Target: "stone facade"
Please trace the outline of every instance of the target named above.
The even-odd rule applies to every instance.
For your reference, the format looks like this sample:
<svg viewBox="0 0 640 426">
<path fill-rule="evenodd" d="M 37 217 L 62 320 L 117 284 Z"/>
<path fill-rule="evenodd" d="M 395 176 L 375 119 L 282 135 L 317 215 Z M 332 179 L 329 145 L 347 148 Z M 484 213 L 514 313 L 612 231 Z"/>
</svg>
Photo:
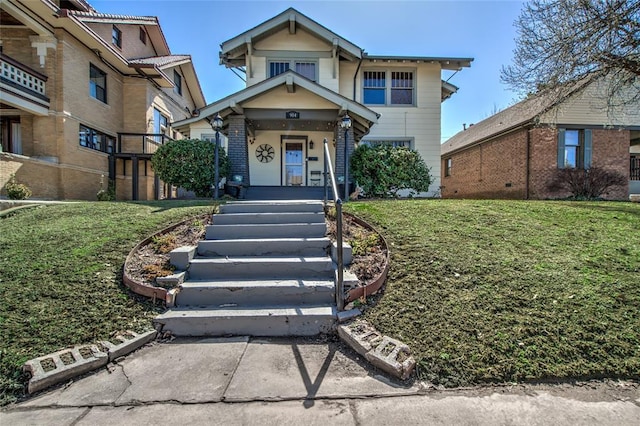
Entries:
<svg viewBox="0 0 640 426">
<path fill-rule="evenodd" d="M 247 139 L 247 129 L 244 115 L 233 115 L 228 118 L 229 123 L 228 128 L 228 154 L 231 164 L 231 176 L 236 175 L 241 175 L 245 184 L 250 185 L 249 165 Z"/>
</svg>

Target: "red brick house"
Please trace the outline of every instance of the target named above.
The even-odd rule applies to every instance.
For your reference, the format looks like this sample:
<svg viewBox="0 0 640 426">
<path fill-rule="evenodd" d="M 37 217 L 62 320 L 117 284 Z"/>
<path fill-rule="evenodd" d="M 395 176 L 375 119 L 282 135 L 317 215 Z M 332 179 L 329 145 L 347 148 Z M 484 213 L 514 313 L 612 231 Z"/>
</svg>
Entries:
<svg viewBox="0 0 640 426">
<path fill-rule="evenodd" d="M 629 185 L 613 188 L 603 196 L 607 199 L 628 199 L 630 195 L 640 193 L 640 105 L 630 105 L 614 113 L 609 113 L 603 106 L 603 88 L 595 83 L 560 104 L 552 104 L 542 96 L 532 96 L 458 133 L 441 146 L 441 193 L 443 198 L 486 198 L 531 199 L 563 198 L 571 195 L 567 192 L 550 191 L 547 186 L 559 169 L 599 167 L 619 172 L 628 178 Z"/>
</svg>

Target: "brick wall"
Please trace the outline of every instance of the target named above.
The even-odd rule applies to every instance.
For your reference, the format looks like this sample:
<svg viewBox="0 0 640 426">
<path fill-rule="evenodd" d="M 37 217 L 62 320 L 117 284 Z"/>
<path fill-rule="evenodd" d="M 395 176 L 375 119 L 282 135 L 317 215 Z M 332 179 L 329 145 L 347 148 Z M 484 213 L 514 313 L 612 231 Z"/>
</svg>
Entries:
<svg viewBox="0 0 640 426">
<path fill-rule="evenodd" d="M 345 154 L 344 156 L 345 140 L 345 134 L 344 130 L 340 126 L 336 126 L 335 134 L 336 142 L 335 171 L 337 180 L 340 176 L 344 176 Z M 352 126 L 347 132 L 348 144 L 347 148 L 348 150 L 347 154 L 349 160 L 351 156 L 355 149 L 355 142 L 353 128 Z M 349 180 L 353 180 L 350 177 Z"/>
<path fill-rule="evenodd" d="M 231 175 L 243 175 L 243 183 L 250 184 L 249 170 L 248 163 L 249 165 L 245 117 L 242 115 L 232 115 L 228 117 L 228 155 L 231 162 Z"/>
<path fill-rule="evenodd" d="M 456 153 L 450 156 L 444 155 L 442 159 L 442 197 L 447 198 L 486 198 L 521 199 L 526 198 L 527 185 L 526 178 L 527 131 L 530 137 L 529 192 L 529 199 L 566 198 L 570 192 L 550 192 L 547 187 L 557 171 L 557 129 L 549 127 L 539 127 L 528 130 L 523 129 Z M 629 179 L 628 163 L 630 136 L 629 131 L 593 129 L 592 134 L 593 145 L 592 165 L 620 172 Z M 628 186 L 613 189 L 603 196 L 607 199 L 628 199 Z M 447 157 L 452 159 L 451 176 L 444 176 Z"/>
<path fill-rule="evenodd" d="M 499 198 L 522 199 L 526 197 L 526 155 L 527 129 L 522 129 L 485 143 L 454 154 L 450 156 L 443 156 L 441 170 L 442 198 Z M 448 157 L 452 159 L 451 175 L 445 177 L 446 161 Z"/>
<path fill-rule="evenodd" d="M 550 198 L 562 198 L 570 196 L 570 192 L 551 192 L 546 188 L 557 170 L 557 128 L 537 128 L 532 130 L 531 145 L 531 198 L 543 199 Z M 592 166 L 619 172 L 629 180 L 629 157 L 630 135 L 629 130 L 616 130 L 592 129 L 592 136 L 593 147 L 592 156 Z M 606 199 L 628 199 L 628 184 L 626 186 L 612 189 L 602 196 Z"/>
</svg>

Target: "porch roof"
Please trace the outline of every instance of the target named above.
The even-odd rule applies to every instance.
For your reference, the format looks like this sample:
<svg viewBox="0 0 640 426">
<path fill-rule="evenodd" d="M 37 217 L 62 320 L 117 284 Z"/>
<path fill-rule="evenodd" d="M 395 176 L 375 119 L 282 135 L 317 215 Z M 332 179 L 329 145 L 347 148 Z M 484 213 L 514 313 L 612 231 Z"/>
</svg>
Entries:
<svg viewBox="0 0 640 426">
<path fill-rule="evenodd" d="M 354 124 L 354 132 L 358 138 L 368 133 L 371 126 L 376 123 L 380 115 L 374 111 L 359 103 L 342 96 L 293 71 L 283 73 L 246 88 L 209 105 L 200 110 L 198 116 L 172 123 L 172 127 L 182 132 L 188 129 L 191 124 L 204 120 L 211 120 L 218 112 L 224 118 L 233 113 L 244 114 L 242 103 L 256 98 L 276 88 L 285 86 L 288 92 L 294 92 L 298 86 L 336 105 L 337 116 L 348 112 Z"/>
</svg>

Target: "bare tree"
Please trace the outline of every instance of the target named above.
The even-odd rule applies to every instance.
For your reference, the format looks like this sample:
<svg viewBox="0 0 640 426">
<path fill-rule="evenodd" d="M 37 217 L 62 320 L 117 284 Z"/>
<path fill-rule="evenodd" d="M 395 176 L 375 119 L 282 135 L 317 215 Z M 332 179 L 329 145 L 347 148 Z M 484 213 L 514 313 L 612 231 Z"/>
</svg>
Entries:
<svg viewBox="0 0 640 426">
<path fill-rule="evenodd" d="M 524 95 L 546 90 L 558 101 L 577 89 L 586 87 L 583 83 L 594 78 L 605 77 L 607 108 L 610 113 L 621 107 L 640 102 L 640 0 L 531 0 L 524 7 L 515 23 L 518 33 L 512 66 L 502 67 L 501 78 L 504 83 Z"/>
</svg>

